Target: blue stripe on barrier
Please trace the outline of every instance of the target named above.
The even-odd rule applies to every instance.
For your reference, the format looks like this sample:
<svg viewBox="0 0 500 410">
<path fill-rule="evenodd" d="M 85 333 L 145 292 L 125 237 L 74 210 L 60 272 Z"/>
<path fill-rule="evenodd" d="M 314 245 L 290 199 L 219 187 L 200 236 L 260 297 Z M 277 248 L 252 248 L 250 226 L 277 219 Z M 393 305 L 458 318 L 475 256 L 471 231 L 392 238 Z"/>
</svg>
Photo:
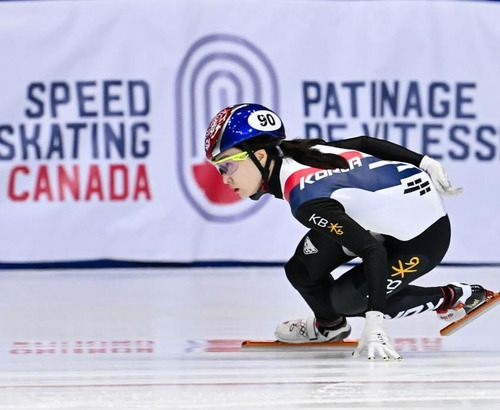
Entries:
<svg viewBox="0 0 500 410">
<path fill-rule="evenodd" d="M 0 0 L 0 3 L 5 2 L 30 2 L 55 1 L 59 1 L 57 0 Z M 453 1 L 460 2 L 500 2 L 500 0 L 455 0 Z M 324 0 L 327 1 L 338 1 L 336 2 L 345 1 L 356 1 L 354 0 Z M 451 0 L 433 0 L 436 1 L 447 1 L 449 2 Z M 75 1 L 89 1 L 87 0 L 72 0 Z M 381 1 L 386 1 L 384 0 L 378 0 Z M 93 0 L 96 1 L 100 1 L 98 0 Z M 421 0 L 416 0 L 419 1 Z"/>
<path fill-rule="evenodd" d="M 67 269 L 105 269 L 128 268 L 203 268 L 226 267 L 281 267 L 286 263 L 283 261 L 205 261 L 181 262 L 158 262 L 99 259 L 100 260 L 78 261 L 50 262 L 16 263 L 0 263 L 0 270 L 44 270 Z M 449 262 L 445 262 L 438 265 L 445 267 L 500 267 L 500 262 L 471 262 L 465 263 Z M 347 263 L 346 266 L 355 265 L 355 263 Z"/>
</svg>

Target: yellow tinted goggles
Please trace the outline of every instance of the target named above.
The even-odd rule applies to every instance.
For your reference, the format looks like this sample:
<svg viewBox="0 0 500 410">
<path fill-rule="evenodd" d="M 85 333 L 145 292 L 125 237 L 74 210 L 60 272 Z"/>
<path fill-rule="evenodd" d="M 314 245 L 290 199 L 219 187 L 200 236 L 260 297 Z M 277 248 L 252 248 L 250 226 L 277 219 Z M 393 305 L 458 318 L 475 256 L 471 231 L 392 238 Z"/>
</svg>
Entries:
<svg viewBox="0 0 500 410">
<path fill-rule="evenodd" d="M 249 155 L 248 152 L 242 152 L 229 156 L 224 157 L 216 161 L 211 162 L 218 167 L 219 172 L 223 175 L 230 175 L 235 172 L 238 167 L 237 162 L 241 162 L 247 159 Z"/>
</svg>

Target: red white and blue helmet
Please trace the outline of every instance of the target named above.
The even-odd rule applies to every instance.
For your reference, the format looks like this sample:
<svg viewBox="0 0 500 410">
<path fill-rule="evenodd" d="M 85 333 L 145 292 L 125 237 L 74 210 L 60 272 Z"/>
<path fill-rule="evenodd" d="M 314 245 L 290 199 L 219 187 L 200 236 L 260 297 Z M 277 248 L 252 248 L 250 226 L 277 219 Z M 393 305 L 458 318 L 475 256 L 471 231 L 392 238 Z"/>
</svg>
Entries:
<svg viewBox="0 0 500 410">
<path fill-rule="evenodd" d="M 262 136 L 266 136 L 276 140 L 276 144 L 286 137 L 283 123 L 279 116 L 271 110 L 259 104 L 251 104 L 240 104 L 224 108 L 212 119 L 206 132 L 205 141 L 205 151 L 206 157 L 210 162 L 219 154 L 244 142 Z"/>
</svg>

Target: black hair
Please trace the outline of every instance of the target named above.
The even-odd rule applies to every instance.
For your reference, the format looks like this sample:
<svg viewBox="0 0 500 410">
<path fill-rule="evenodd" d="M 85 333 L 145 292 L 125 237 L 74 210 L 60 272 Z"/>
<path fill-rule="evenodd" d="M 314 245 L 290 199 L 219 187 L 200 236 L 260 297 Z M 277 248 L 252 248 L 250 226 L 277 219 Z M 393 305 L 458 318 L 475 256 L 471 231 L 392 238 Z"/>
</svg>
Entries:
<svg viewBox="0 0 500 410">
<path fill-rule="evenodd" d="M 326 145 L 326 141 L 320 138 L 312 139 L 276 140 L 278 139 L 268 136 L 262 136 L 247 141 L 240 149 L 255 151 L 259 149 L 265 149 L 268 155 L 273 159 L 281 156 L 280 150 L 284 157 L 288 157 L 293 159 L 301 164 L 317 168 L 326 169 L 345 169 L 349 167 L 348 163 L 342 156 L 330 153 L 325 153 L 313 148 L 318 145 Z"/>
</svg>

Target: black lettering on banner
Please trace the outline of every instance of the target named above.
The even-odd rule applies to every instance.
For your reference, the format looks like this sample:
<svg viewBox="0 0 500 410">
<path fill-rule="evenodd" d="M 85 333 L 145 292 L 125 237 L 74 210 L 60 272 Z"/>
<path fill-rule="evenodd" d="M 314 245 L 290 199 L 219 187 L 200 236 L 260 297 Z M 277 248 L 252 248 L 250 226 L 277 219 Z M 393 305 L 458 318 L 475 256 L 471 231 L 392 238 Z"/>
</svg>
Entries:
<svg viewBox="0 0 500 410">
<path fill-rule="evenodd" d="M 302 104 L 304 120 L 303 134 L 305 138 L 322 138 L 328 141 L 335 141 L 358 135 L 367 135 L 392 142 L 440 160 L 466 161 L 471 160 L 486 162 L 498 161 L 500 157 L 500 124 L 477 121 L 478 117 L 476 103 L 479 85 L 473 81 L 437 81 L 372 80 L 316 81 L 311 79 L 301 81 Z"/>
<path fill-rule="evenodd" d="M 134 117 L 145 116 L 149 114 L 151 97 L 149 84 L 143 80 L 131 80 L 125 81 L 118 79 L 97 81 L 92 80 L 69 82 L 56 81 L 47 83 L 35 82 L 28 84 L 26 95 L 28 105 L 23 112 L 28 119 L 41 118 L 49 113 L 51 118 L 60 118 L 64 107 L 73 110 L 72 114 L 81 118 L 110 117 L 122 117 L 127 116 Z M 68 113 L 64 112 L 66 118 Z"/>
<path fill-rule="evenodd" d="M 15 148 L 14 144 L 13 144 L 6 139 L 10 137 L 14 134 L 14 128 L 9 125 L 0 125 L 0 160 L 10 160 L 14 158 L 15 154 Z"/>
<path fill-rule="evenodd" d="M 42 83 L 37 82 L 29 84 L 27 91 L 27 101 L 33 103 L 34 106 L 25 110 L 25 115 L 29 118 L 41 118 L 44 114 L 44 104 L 39 94 L 45 92 L 45 85 Z"/>
<path fill-rule="evenodd" d="M 26 87 L 26 105 L 23 110 L 25 120 L 15 124 L 0 124 L 0 161 L 12 161 L 7 181 L 6 197 L 13 202 L 96 201 L 125 201 L 152 200 L 152 195 L 147 162 L 121 161 L 129 159 L 145 159 L 150 153 L 150 125 L 147 117 L 151 109 L 149 84 L 143 80 L 106 79 L 102 80 L 88 79 L 75 81 L 30 82 Z M 90 164 L 87 160 L 101 160 Z"/>
</svg>

